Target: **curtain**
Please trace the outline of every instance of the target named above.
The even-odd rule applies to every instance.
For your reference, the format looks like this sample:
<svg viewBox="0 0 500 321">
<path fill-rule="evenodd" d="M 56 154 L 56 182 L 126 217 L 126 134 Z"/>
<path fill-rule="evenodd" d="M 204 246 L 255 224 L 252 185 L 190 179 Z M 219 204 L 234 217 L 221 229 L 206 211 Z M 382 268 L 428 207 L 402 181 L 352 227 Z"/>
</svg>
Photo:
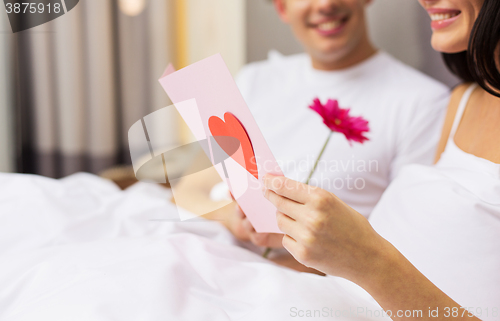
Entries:
<svg viewBox="0 0 500 321">
<path fill-rule="evenodd" d="M 16 129 L 15 133 L 19 147 L 17 153 L 17 171 L 55 177 L 62 177 L 81 170 L 96 173 L 116 164 L 130 164 L 130 156 L 128 148 L 127 133 L 131 125 L 142 117 L 169 104 L 168 98 L 157 82 L 165 67 L 174 58 L 173 11 L 173 0 L 85 0 L 61 17 L 37 27 L 11 35 L 15 53 L 11 58 L 15 76 L 10 80 L 14 85 Z M 166 144 L 177 145 L 179 137 L 177 120 L 173 118 L 164 123 L 161 129 Z M 5 54 L 0 50 L 0 58 L 4 59 Z"/>
<path fill-rule="evenodd" d="M 0 14 L 0 171 L 13 171 L 15 166 L 14 163 L 14 137 L 13 132 L 14 128 L 13 101 L 14 97 L 13 86 L 13 70 L 12 65 L 13 55 L 12 48 L 13 39 L 7 15 L 5 14 Z"/>
</svg>

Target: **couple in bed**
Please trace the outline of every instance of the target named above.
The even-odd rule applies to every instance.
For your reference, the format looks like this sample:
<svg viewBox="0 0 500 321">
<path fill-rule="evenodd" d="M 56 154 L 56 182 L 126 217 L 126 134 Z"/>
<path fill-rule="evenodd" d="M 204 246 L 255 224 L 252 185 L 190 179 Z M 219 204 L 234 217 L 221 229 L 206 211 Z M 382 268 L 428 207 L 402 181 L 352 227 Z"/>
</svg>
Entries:
<svg viewBox="0 0 500 321">
<path fill-rule="evenodd" d="M 247 66 L 238 79 L 240 88 L 277 159 L 282 161 L 284 173 L 290 178 L 266 176 L 264 194 L 277 208 L 278 225 L 285 235 L 256 233 L 244 216 L 235 206 L 211 213 L 213 217 L 224 218 L 224 224 L 238 239 L 262 246 L 285 248 L 291 255 L 285 264 L 300 270 L 315 269 L 326 274 L 342 277 L 360 285 L 386 310 L 411 309 L 438 310 L 438 318 L 470 319 L 473 315 L 463 312 L 461 307 L 480 308 L 498 312 L 480 316 L 492 320 L 498 317 L 500 301 L 500 133 L 500 3 L 496 0 L 419 0 L 431 17 L 433 49 L 442 52 L 449 69 L 464 81 L 452 91 L 443 126 L 441 117 L 448 102 L 447 90 L 444 86 L 421 75 L 373 48 L 367 34 L 364 11 L 369 0 L 324 1 L 320 0 L 274 0 L 281 19 L 289 24 L 309 54 L 289 57 L 271 56 L 268 61 Z M 361 115 L 370 121 L 370 143 L 351 147 L 337 134 L 322 159 L 347 163 L 376 160 L 378 167 L 356 172 L 357 166 L 345 166 L 339 171 L 329 171 L 328 166 L 317 172 L 319 188 L 311 189 L 302 184 L 327 134 L 327 129 L 307 106 L 317 95 L 321 100 L 338 99 L 341 106 L 351 107 L 354 115 Z M 194 182 L 185 181 L 184 189 L 192 190 Z M 309 168 L 296 168 L 305 158 Z M 348 182 L 362 180 L 362 188 Z M 211 202 L 208 197 L 197 201 Z"/>
<path fill-rule="evenodd" d="M 216 222 L 203 221 L 159 224 L 152 221 L 166 212 L 176 215 L 175 206 L 166 201 L 167 189 L 140 183 L 123 192 L 96 177 L 80 174 L 57 181 L 29 175 L 0 174 L 0 320 L 285 320 L 301 318 L 352 320 L 379 320 L 381 307 L 395 319 L 477 319 L 463 307 L 484 320 L 499 320 L 500 296 L 500 76 L 499 72 L 500 8 L 499 0 L 420 0 L 433 19 L 432 47 L 444 53 L 449 68 L 465 82 L 454 90 L 445 115 L 448 89 L 374 49 L 368 41 L 364 13 L 368 0 L 274 0 L 281 18 L 289 23 L 310 54 L 288 57 L 272 56 L 268 62 L 252 65 L 243 71 L 238 83 L 277 159 L 282 160 L 285 174 L 290 178 L 265 176 L 265 195 L 277 208 L 278 225 L 285 235 L 257 234 L 233 203 L 208 216 L 223 219 L 227 229 Z M 370 121 L 370 142 L 352 148 L 337 134 L 323 159 L 340 161 L 337 171 L 328 166 L 316 172 L 319 187 L 311 189 L 301 184 L 328 133 L 320 118 L 306 107 L 317 96 L 323 100 L 334 99 Z M 234 237 L 262 246 L 281 247 L 289 266 L 323 272 L 327 277 L 284 269 L 251 252 L 233 245 Z M 197 206 L 211 202 L 206 187 L 190 187 L 194 182 L 184 181 L 184 188 L 195 197 Z M 374 160 L 379 166 L 359 171 L 360 162 Z M 304 159 L 308 168 L 299 166 Z"/>
</svg>

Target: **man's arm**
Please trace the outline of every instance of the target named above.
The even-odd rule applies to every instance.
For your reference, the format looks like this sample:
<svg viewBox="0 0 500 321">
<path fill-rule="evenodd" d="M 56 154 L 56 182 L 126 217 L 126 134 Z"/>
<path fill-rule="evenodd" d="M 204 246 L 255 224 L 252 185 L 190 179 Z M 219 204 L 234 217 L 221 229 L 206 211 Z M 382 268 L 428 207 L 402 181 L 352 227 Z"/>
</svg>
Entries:
<svg viewBox="0 0 500 321">
<path fill-rule="evenodd" d="M 210 198 L 210 193 L 213 187 L 218 183 L 223 182 L 213 166 L 206 166 L 207 159 L 203 151 L 201 151 L 199 157 L 197 157 L 187 172 L 193 174 L 184 176 L 180 182 L 173 187 L 175 190 L 175 201 L 177 205 L 199 216 L 202 216 L 207 219 L 218 221 L 229 229 L 232 234 L 238 239 L 242 241 L 249 241 L 249 231 L 244 226 L 245 217 L 233 200 L 230 199 L 226 200 L 215 201 Z"/>
<path fill-rule="evenodd" d="M 231 203 L 229 200 L 213 201 L 210 197 L 210 193 L 213 186 L 222 181 L 213 167 L 208 168 L 183 177 L 179 183 L 173 187 L 175 190 L 175 200 L 177 205 L 195 214 L 200 215 L 207 213 L 204 217 L 208 219 L 215 219 L 213 220 L 223 219 L 226 214 L 228 214 L 223 211 L 218 210 Z M 195 172 L 195 169 L 202 168 L 204 167 L 202 163 L 206 161 L 203 157 L 198 157 L 197 156 L 190 169 L 187 170 L 188 173 Z"/>
<path fill-rule="evenodd" d="M 422 97 L 412 102 L 412 106 L 406 106 L 412 111 L 404 114 L 406 114 L 405 118 L 393 125 L 398 128 L 396 139 L 396 148 L 391 167 L 390 180 L 394 179 L 402 167 L 408 164 L 417 163 L 415 164 L 431 165 L 434 159 L 442 128 L 447 106 L 449 101 L 449 92 L 444 90 L 433 93 L 430 97 L 426 96 Z"/>
</svg>

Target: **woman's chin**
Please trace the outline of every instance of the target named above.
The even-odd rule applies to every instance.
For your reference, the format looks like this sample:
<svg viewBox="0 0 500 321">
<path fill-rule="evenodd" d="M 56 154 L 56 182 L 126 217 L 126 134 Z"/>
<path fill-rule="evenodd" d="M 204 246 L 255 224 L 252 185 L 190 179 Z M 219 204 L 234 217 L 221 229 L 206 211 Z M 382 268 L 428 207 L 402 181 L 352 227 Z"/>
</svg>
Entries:
<svg viewBox="0 0 500 321">
<path fill-rule="evenodd" d="M 461 52 L 467 50 L 467 42 L 461 41 L 457 41 L 453 40 L 453 38 L 448 35 L 434 33 L 431 40 L 431 44 L 433 49 L 439 52 L 446 53 L 451 53 L 449 54 Z"/>
</svg>

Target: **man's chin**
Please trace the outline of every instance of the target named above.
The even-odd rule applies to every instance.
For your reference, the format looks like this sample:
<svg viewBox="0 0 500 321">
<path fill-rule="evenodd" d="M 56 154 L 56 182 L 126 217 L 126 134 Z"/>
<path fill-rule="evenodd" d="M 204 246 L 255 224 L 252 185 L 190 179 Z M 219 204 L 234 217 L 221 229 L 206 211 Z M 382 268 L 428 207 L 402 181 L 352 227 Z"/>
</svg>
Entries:
<svg viewBox="0 0 500 321">
<path fill-rule="evenodd" d="M 349 52 L 348 47 L 344 45 L 340 45 L 336 44 L 336 45 L 329 44 L 317 48 L 313 51 L 308 51 L 313 57 L 314 55 L 315 60 L 320 61 L 324 63 L 333 63 L 342 60 Z"/>
</svg>

